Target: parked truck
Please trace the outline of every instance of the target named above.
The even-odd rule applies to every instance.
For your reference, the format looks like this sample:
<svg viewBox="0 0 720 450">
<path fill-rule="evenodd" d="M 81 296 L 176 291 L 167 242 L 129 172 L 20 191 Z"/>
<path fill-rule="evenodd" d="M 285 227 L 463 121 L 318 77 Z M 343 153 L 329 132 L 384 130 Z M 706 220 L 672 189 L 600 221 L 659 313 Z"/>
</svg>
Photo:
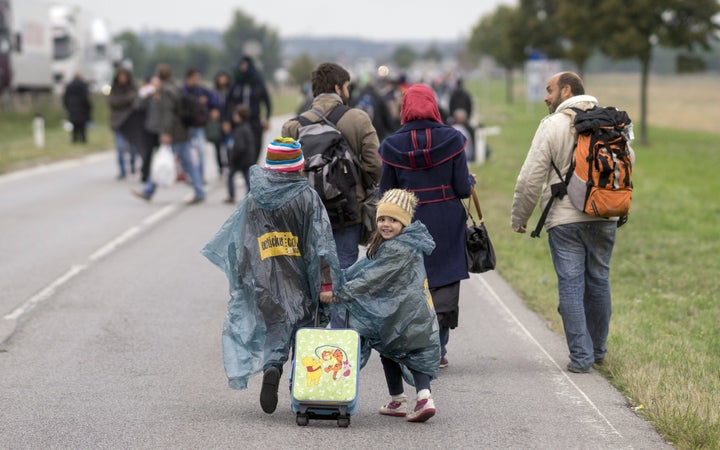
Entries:
<svg viewBox="0 0 720 450">
<path fill-rule="evenodd" d="M 76 6 L 61 4 L 55 4 L 50 7 L 50 14 L 53 36 L 53 78 L 56 88 L 60 89 L 71 80 L 76 73 L 81 73 L 94 91 L 102 91 L 107 89 L 111 81 L 115 62 L 118 58 L 117 51 L 117 46 L 113 45 L 110 30 L 106 21 Z"/>
<path fill-rule="evenodd" d="M 48 5 L 42 1 L 32 0 L 0 0 L 0 10 L 3 17 L 0 21 L 0 55 L 0 69 L 3 73 L 0 85 L 6 85 L 10 90 L 18 92 L 37 91 L 50 91 L 52 87 L 52 41 L 48 9 Z"/>
</svg>

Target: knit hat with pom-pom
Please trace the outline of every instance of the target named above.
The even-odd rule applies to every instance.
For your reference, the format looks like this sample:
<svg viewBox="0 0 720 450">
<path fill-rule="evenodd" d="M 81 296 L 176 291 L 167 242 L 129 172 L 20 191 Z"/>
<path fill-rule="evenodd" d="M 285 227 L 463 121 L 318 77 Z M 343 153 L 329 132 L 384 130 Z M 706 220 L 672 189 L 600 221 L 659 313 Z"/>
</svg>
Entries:
<svg viewBox="0 0 720 450">
<path fill-rule="evenodd" d="M 376 219 L 385 216 L 398 220 L 403 226 L 407 226 L 411 223 L 418 200 L 416 196 L 411 192 L 403 189 L 392 189 L 385 192 L 379 202 L 377 208 Z"/>
</svg>

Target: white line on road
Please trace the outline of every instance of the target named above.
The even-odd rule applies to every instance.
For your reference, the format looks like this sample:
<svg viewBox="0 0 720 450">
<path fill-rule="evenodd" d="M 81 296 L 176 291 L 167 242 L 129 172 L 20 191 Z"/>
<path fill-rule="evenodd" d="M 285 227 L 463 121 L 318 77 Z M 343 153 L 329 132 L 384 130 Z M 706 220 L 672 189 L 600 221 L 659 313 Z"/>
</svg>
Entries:
<svg viewBox="0 0 720 450">
<path fill-rule="evenodd" d="M 577 391 L 593 409 L 605 422 L 609 426 L 611 430 L 621 438 L 624 438 L 621 434 L 612 424 L 609 420 L 599 409 L 589 397 L 567 374 L 542 345 L 522 323 L 517 317 L 501 299 L 489 283 L 481 275 L 473 278 L 479 279 L 498 305 L 509 315 L 512 320 L 523 332 L 540 350 L 545 356 L 560 372 L 564 377 Z"/>
<path fill-rule="evenodd" d="M 86 264 L 73 265 L 70 269 L 36 294 L 9 313 L 3 316 L 3 323 L 0 323 L 0 344 L 13 334 L 19 318 L 32 310 L 39 304 L 47 300 L 56 292 L 58 288 L 65 284 L 85 270 L 93 263 L 109 255 L 137 235 L 145 228 L 149 228 L 179 209 L 179 204 L 175 203 L 167 206 L 149 216 L 141 221 L 141 225 L 136 225 L 131 227 L 99 248 L 90 255 Z"/>
<path fill-rule="evenodd" d="M 28 312 L 40 303 L 46 300 L 53 295 L 58 288 L 86 269 L 87 265 L 74 265 L 64 274 L 51 283 L 45 288 L 29 299 L 20 306 L 10 313 L 4 316 L 4 320 L 15 320 L 22 315 Z"/>
</svg>

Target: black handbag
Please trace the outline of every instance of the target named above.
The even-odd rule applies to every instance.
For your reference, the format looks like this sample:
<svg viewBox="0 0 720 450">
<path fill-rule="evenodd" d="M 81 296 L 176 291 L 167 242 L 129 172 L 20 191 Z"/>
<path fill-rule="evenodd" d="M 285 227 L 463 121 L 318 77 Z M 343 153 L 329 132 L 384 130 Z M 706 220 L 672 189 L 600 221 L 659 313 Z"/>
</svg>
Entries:
<svg viewBox="0 0 720 450">
<path fill-rule="evenodd" d="M 472 273 L 482 273 L 494 269 L 496 264 L 496 258 L 494 249 L 486 228 L 484 224 L 483 217 L 477 196 L 473 188 L 471 192 L 472 199 L 479 217 L 477 224 L 470 211 L 470 202 L 468 199 L 467 213 L 471 223 L 466 229 L 466 252 L 468 271 Z"/>
</svg>

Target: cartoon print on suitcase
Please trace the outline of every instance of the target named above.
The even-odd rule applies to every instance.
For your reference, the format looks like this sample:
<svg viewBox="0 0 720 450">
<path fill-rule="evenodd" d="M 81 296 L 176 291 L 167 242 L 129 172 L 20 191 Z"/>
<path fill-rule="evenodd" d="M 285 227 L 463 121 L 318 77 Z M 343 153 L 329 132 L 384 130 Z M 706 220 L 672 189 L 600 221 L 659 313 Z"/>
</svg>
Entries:
<svg viewBox="0 0 720 450">
<path fill-rule="evenodd" d="M 337 420 L 340 427 L 349 426 L 350 415 L 354 414 L 357 408 L 357 395 L 359 376 L 359 335 L 355 330 L 342 329 L 303 328 L 296 333 L 295 346 L 295 358 L 293 364 L 292 408 L 297 414 L 297 425 L 307 425 L 310 418 Z"/>
</svg>

